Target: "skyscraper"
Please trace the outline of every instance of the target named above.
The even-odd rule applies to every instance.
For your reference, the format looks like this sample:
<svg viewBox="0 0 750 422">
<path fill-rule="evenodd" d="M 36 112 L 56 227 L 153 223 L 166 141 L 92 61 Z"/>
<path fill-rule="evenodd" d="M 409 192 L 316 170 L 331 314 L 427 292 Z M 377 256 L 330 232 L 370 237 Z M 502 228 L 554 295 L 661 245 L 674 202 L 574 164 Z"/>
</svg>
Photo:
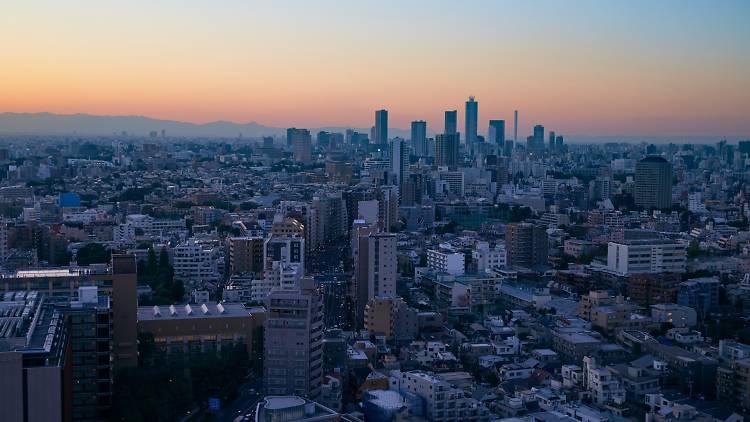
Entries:
<svg viewBox="0 0 750 422">
<path fill-rule="evenodd" d="M 502 151 L 505 143 L 505 120 L 489 120 L 488 137 L 488 142 L 492 143 L 498 147 L 500 151 Z"/>
<path fill-rule="evenodd" d="M 435 161 L 436 165 L 454 167 L 458 165 L 458 150 L 459 144 L 457 134 L 443 134 L 441 135 L 436 135 L 435 142 Z"/>
<path fill-rule="evenodd" d="M 533 129 L 534 149 L 540 151 L 544 149 L 544 125 L 535 125 Z"/>
<path fill-rule="evenodd" d="M 515 110 L 514 113 L 514 136 L 513 140 L 515 144 L 516 143 L 518 142 L 518 110 Z"/>
<path fill-rule="evenodd" d="M 296 395 L 314 399 L 319 396 L 322 379 L 322 363 L 323 305 L 321 296 L 316 291 L 314 281 L 310 278 L 302 278 L 294 285 L 282 285 L 273 289 L 266 299 L 267 317 L 265 324 L 264 359 L 264 387 L 267 395 Z"/>
<path fill-rule="evenodd" d="M 672 167 L 670 163 L 662 157 L 656 156 L 650 156 L 643 159 L 636 164 L 635 185 L 635 204 L 646 209 L 653 208 L 663 209 L 670 208 L 672 204 L 671 189 L 672 191 Z"/>
<path fill-rule="evenodd" d="M 408 148 L 404 139 L 397 137 L 392 140 L 390 147 L 390 160 L 391 170 L 396 180 L 396 184 L 400 186 L 408 176 L 409 157 Z"/>
<path fill-rule="evenodd" d="M 549 150 L 554 150 L 555 148 L 555 142 L 556 138 L 555 133 L 554 131 L 550 131 L 549 134 Z"/>
<path fill-rule="evenodd" d="M 293 159 L 298 162 L 309 164 L 311 161 L 311 135 L 308 129 L 301 129 L 291 128 L 287 130 L 288 143 L 289 141 L 291 143 L 293 154 Z"/>
<path fill-rule="evenodd" d="M 457 134 L 457 110 L 451 110 L 445 111 L 444 128 L 444 134 L 453 135 Z"/>
<path fill-rule="evenodd" d="M 428 154 L 427 144 L 426 129 L 426 122 L 422 120 L 418 121 L 413 121 L 411 124 L 411 143 L 413 150 L 414 154 L 419 157 L 426 157 Z"/>
<path fill-rule="evenodd" d="M 381 145 L 387 145 L 388 137 L 388 110 L 377 110 L 375 113 L 375 126 L 373 139 L 373 143 Z"/>
<path fill-rule="evenodd" d="M 478 105 L 473 96 L 470 96 L 465 106 L 465 142 L 467 146 L 473 146 L 477 141 L 478 110 Z"/>
<path fill-rule="evenodd" d="M 365 304 L 374 297 L 384 297 L 395 296 L 396 292 L 397 265 L 396 248 L 396 235 L 387 233 L 364 234 L 358 238 L 356 269 L 356 306 L 357 324 L 362 327 Z"/>
</svg>

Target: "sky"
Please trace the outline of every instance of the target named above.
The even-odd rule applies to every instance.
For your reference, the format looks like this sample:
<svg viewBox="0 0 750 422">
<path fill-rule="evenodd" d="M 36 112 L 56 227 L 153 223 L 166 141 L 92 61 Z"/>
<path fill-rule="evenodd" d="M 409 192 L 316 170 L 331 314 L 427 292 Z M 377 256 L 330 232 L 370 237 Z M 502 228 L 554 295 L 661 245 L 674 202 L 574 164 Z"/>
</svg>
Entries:
<svg viewBox="0 0 750 422">
<path fill-rule="evenodd" d="M 138 115 L 200 123 L 218 120 L 259 123 L 276 127 L 373 126 L 375 109 L 388 108 L 391 126 L 407 128 L 412 120 L 427 120 L 430 131 L 442 131 L 444 110 L 458 109 L 462 132 L 464 103 L 470 94 L 478 100 L 480 133 L 486 131 L 488 119 L 505 119 L 510 132 L 515 108 L 520 113 L 519 136 L 528 135 L 535 123 L 560 133 L 596 136 L 750 136 L 750 0 L 600 0 L 308 1 L 191 1 L 30 1 L 5 3 L 0 18 L 0 112 L 39 112 Z"/>
</svg>

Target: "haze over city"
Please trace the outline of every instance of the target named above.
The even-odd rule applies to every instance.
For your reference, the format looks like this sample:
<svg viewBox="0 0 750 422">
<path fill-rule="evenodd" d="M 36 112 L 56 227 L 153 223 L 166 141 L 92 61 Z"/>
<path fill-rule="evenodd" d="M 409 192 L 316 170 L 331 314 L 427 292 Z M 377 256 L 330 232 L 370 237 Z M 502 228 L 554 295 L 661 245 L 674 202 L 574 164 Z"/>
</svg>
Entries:
<svg viewBox="0 0 750 422">
<path fill-rule="evenodd" d="M 750 5 L 747 1 L 509 2 L 504 1 L 318 2 L 311 8 L 306 1 L 258 2 L 229 1 L 105 2 L 48 2 L 7 4 L 0 19 L 0 37 L 5 40 L 0 75 L 0 112 L 87 113 L 97 115 L 136 115 L 198 123 L 213 121 L 256 122 L 273 127 L 370 127 L 373 109 L 389 108 L 393 127 L 408 129 L 410 120 L 425 119 L 430 131 L 439 132 L 443 109 L 458 109 L 469 94 L 480 100 L 480 119 L 511 118 L 514 109 L 521 110 L 519 133 L 528 134 L 539 121 L 575 136 L 656 136 L 741 137 L 750 134 Z"/>
</svg>

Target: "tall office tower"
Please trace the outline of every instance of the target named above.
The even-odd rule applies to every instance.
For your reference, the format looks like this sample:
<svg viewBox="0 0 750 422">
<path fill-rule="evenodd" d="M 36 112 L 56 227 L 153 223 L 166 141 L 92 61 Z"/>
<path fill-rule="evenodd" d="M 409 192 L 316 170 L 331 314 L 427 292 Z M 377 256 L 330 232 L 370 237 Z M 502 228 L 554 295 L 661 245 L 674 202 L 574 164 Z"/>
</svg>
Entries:
<svg viewBox="0 0 750 422">
<path fill-rule="evenodd" d="M 543 125 L 535 125 L 533 129 L 533 150 L 540 153 L 544 151 L 544 129 Z"/>
<path fill-rule="evenodd" d="M 233 237 L 229 239 L 229 263 L 231 275 L 248 274 L 254 274 L 259 276 L 263 273 L 264 267 L 264 247 L 265 239 L 262 237 Z"/>
<path fill-rule="evenodd" d="M 315 287 L 314 281 L 310 278 L 303 278 L 294 286 L 281 286 L 272 290 L 266 299 L 267 317 L 265 324 L 264 357 L 264 387 L 267 395 L 296 395 L 314 399 L 319 396 L 323 376 L 322 368 L 323 302 Z"/>
<path fill-rule="evenodd" d="M 307 221 L 305 225 L 306 244 L 307 250 L 311 252 L 321 247 L 335 244 L 348 233 L 347 214 L 346 202 L 344 201 L 340 192 L 336 193 L 315 195 L 307 211 Z"/>
<path fill-rule="evenodd" d="M 387 145 L 388 137 L 388 110 L 377 110 L 375 113 L 375 124 L 372 142 L 379 145 Z"/>
<path fill-rule="evenodd" d="M 466 145 L 473 149 L 473 147 L 477 141 L 478 115 L 478 104 L 471 95 L 465 105 L 465 141 Z"/>
<path fill-rule="evenodd" d="M 556 144 L 556 149 L 561 150 L 563 150 L 562 149 L 564 145 L 564 139 L 562 135 L 557 135 L 556 138 L 555 142 Z"/>
<path fill-rule="evenodd" d="M 404 139 L 397 137 L 391 141 L 389 159 L 392 172 L 396 181 L 396 185 L 400 186 L 407 177 L 408 179 L 409 155 L 409 150 Z"/>
<path fill-rule="evenodd" d="M 311 136 L 309 130 L 305 129 L 299 129 L 291 128 L 287 130 L 288 143 L 290 140 L 293 153 L 293 159 L 298 162 L 309 164 L 311 161 Z"/>
<path fill-rule="evenodd" d="M 549 134 L 549 150 L 554 150 L 555 148 L 555 142 L 556 138 L 555 133 L 554 131 L 550 131 Z"/>
<path fill-rule="evenodd" d="M 330 141 L 331 133 L 324 131 L 319 131 L 316 138 L 316 142 L 319 147 L 324 148 L 328 148 Z"/>
<path fill-rule="evenodd" d="M 418 157 L 426 157 L 428 154 L 427 144 L 426 129 L 426 122 L 422 120 L 418 121 L 413 121 L 411 124 L 411 143 L 414 153 Z"/>
<path fill-rule="evenodd" d="M 516 266 L 530 268 L 537 265 L 543 265 L 547 263 L 548 251 L 547 233 L 543 227 L 528 223 L 513 223 L 506 226 L 506 238 L 507 262 L 509 266 Z"/>
<path fill-rule="evenodd" d="M 488 137 L 488 142 L 493 144 L 502 152 L 504 147 L 505 141 L 505 120 L 489 120 Z"/>
<path fill-rule="evenodd" d="M 79 287 L 79 300 L 58 305 L 57 309 L 70 317 L 71 347 L 73 351 L 72 376 L 73 380 L 72 421 L 96 421 L 108 419 L 112 402 L 113 366 L 111 360 L 112 339 L 113 331 L 111 302 L 109 296 L 99 296 L 97 286 Z"/>
<path fill-rule="evenodd" d="M 292 140 L 294 132 L 298 129 L 294 128 L 287 128 L 286 133 L 286 143 L 288 147 L 291 147 L 292 145 Z"/>
<path fill-rule="evenodd" d="M 513 140 L 516 144 L 518 141 L 518 110 L 515 110 L 514 113 L 514 138 Z"/>
<path fill-rule="evenodd" d="M 362 327 L 365 306 L 369 300 L 375 297 L 384 297 L 395 296 L 396 292 L 397 265 L 396 248 L 396 235 L 387 233 L 372 233 L 363 235 L 358 238 L 356 266 L 356 322 L 358 326 Z"/>
<path fill-rule="evenodd" d="M 514 147 L 514 141 L 512 140 L 507 140 L 505 143 L 505 149 L 504 147 L 505 154 L 503 154 L 509 157 L 512 156 Z"/>
<path fill-rule="evenodd" d="M 444 126 L 444 134 L 454 135 L 457 134 L 457 110 L 451 110 L 445 111 Z"/>
<path fill-rule="evenodd" d="M 635 183 L 635 204 L 646 209 L 654 208 L 663 209 L 672 207 L 672 165 L 665 159 L 658 156 L 649 156 L 639 161 L 636 165 Z"/>
<path fill-rule="evenodd" d="M 112 292 L 113 330 L 113 357 L 115 368 L 132 367 L 137 366 L 138 359 L 137 350 L 137 268 L 135 255 L 117 255 L 113 254 L 111 258 L 111 274 L 108 278 L 111 280 Z"/>
<path fill-rule="evenodd" d="M 443 166 L 454 167 L 458 165 L 458 153 L 459 147 L 456 133 L 452 135 L 446 134 L 436 135 L 435 144 L 435 163 L 439 166 Z"/>
<path fill-rule="evenodd" d="M 299 266 L 301 275 L 304 275 L 305 255 L 305 239 L 298 236 L 282 236 L 272 235 L 265 240 L 263 256 L 264 256 L 265 268 L 271 265 L 275 261 L 279 261 L 283 265 L 294 265 Z"/>
</svg>

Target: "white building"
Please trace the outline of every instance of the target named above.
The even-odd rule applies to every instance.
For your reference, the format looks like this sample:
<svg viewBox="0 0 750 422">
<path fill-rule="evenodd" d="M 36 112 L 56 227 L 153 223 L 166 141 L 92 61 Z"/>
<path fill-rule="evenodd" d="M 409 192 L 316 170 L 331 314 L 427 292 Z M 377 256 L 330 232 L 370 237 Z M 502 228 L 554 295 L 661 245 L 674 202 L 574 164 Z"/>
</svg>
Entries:
<svg viewBox="0 0 750 422">
<path fill-rule="evenodd" d="M 135 246 L 136 242 L 136 237 L 135 228 L 132 224 L 128 223 L 123 223 L 113 227 L 113 242 L 119 247 L 131 247 Z"/>
<path fill-rule="evenodd" d="M 461 252 L 457 251 L 449 245 L 441 244 L 438 249 L 429 249 L 427 252 L 427 265 L 429 269 L 438 273 L 446 273 L 452 275 L 462 275 L 465 271 L 465 255 Z"/>
<path fill-rule="evenodd" d="M 507 260 L 507 252 L 504 243 L 500 242 L 497 243 L 494 248 L 491 249 L 488 242 L 477 242 L 473 251 L 472 252 L 472 258 L 477 264 L 477 269 L 479 273 L 495 268 L 502 268 L 506 266 Z"/>
<path fill-rule="evenodd" d="M 471 397 L 463 390 L 453 387 L 448 383 L 439 379 L 433 375 L 419 371 L 402 372 L 393 370 L 390 380 L 390 389 L 402 392 L 408 391 L 419 396 L 423 400 L 426 419 L 432 421 L 451 422 L 455 421 L 468 422 L 485 421 L 489 420 L 489 412 L 485 406 Z"/>
<path fill-rule="evenodd" d="M 205 282 L 214 282 L 218 280 L 219 276 L 217 263 L 219 256 L 219 249 L 217 247 L 200 242 L 196 240 L 190 240 L 181 244 L 174 248 L 174 274 L 175 278 L 184 282 L 192 282 L 196 283 Z"/>
<path fill-rule="evenodd" d="M 265 270 L 263 279 L 255 279 L 251 281 L 251 300 L 257 302 L 263 302 L 273 289 L 279 287 L 284 288 L 296 285 L 302 276 L 300 265 L 288 264 L 278 261 L 273 261 L 272 265 Z"/>
<path fill-rule="evenodd" d="M 663 304 L 651 305 L 651 312 L 652 320 L 656 323 L 671 323 L 674 327 L 681 328 L 689 328 L 695 326 L 697 322 L 697 316 L 696 312 L 693 308 L 670 303 Z"/>
<path fill-rule="evenodd" d="M 616 404 L 621 404 L 625 402 L 626 392 L 624 387 L 608 368 L 598 366 L 595 359 L 588 356 L 583 358 L 585 380 L 584 385 L 591 394 L 594 402 L 599 405 Z"/>
<path fill-rule="evenodd" d="M 641 239 L 637 240 L 627 240 L 608 243 L 608 258 L 607 265 L 608 269 L 621 275 L 649 273 L 675 272 L 680 273 L 685 271 L 686 257 L 686 244 L 667 239 Z"/>
<path fill-rule="evenodd" d="M 239 302 L 243 303 L 252 301 L 251 289 L 252 281 L 252 277 L 247 275 L 234 275 L 230 277 L 228 284 L 224 288 L 222 292 L 222 300 L 228 302 Z"/>
<path fill-rule="evenodd" d="M 173 220 L 167 219 L 155 219 L 150 216 L 142 214 L 131 214 L 126 217 L 125 223 L 131 224 L 134 228 L 142 230 L 145 235 L 154 236 L 166 236 L 170 233 L 184 231 L 186 230 L 186 223 L 184 219 L 177 219 Z"/>
</svg>

